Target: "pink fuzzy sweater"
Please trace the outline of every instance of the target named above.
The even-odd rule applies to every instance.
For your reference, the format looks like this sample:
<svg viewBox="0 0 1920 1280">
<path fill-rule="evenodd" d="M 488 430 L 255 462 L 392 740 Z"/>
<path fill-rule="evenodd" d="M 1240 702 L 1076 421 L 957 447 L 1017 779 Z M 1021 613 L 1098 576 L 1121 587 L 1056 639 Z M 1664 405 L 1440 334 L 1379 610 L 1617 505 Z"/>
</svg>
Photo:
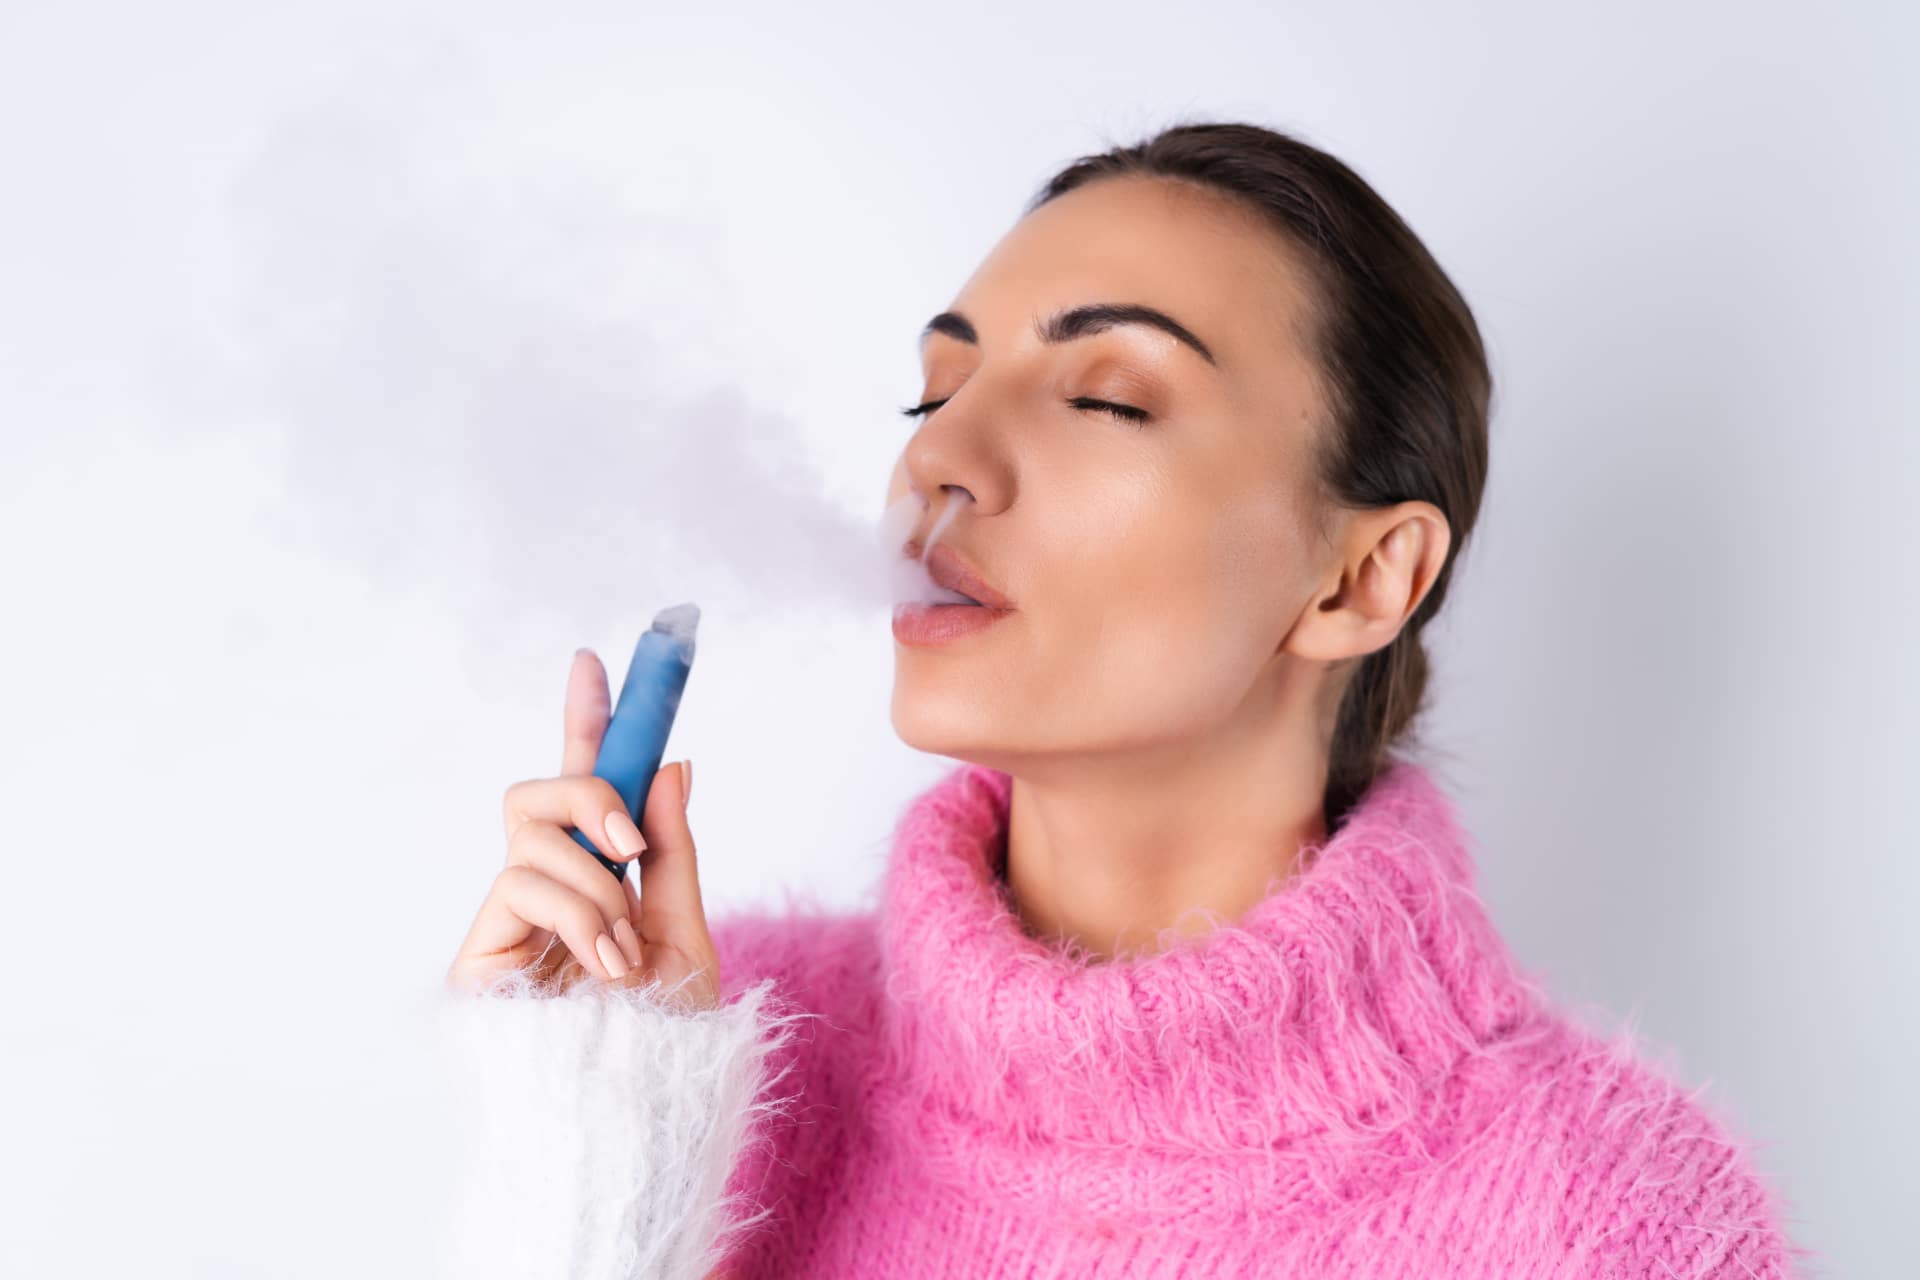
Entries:
<svg viewBox="0 0 1920 1280">
<path fill-rule="evenodd" d="M 1473 889 L 1473 858 L 1450 803 L 1423 766 L 1401 762 L 1380 778 L 1341 826 L 1246 915 L 1150 955 L 1100 963 L 1024 933 L 1001 880 L 1011 781 L 1006 774 L 963 764 L 911 803 L 898 827 L 878 910 L 846 915 L 796 909 L 715 920 L 727 1005 L 695 1016 L 611 986 L 544 1001 L 522 988 L 464 1004 L 494 1099 L 479 1164 L 497 1170 L 532 1155 L 536 1179 L 472 1191 L 468 1226 L 503 1275 L 639 1275 L 771 1277 L 1727 1277 L 1786 1277 L 1803 1254 L 1782 1232 L 1782 1205 L 1723 1121 L 1618 1041 L 1581 1029 L 1517 968 Z M 526 1099 L 564 1096 L 532 1137 Z"/>
</svg>

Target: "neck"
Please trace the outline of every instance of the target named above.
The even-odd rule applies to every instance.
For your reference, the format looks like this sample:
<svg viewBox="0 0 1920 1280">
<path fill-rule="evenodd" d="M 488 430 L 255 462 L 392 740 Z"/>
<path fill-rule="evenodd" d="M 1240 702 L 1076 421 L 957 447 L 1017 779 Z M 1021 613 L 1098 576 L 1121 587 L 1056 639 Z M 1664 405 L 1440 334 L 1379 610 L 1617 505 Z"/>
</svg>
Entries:
<svg viewBox="0 0 1920 1280">
<path fill-rule="evenodd" d="M 1244 1178 L 1264 1179 L 1257 1196 L 1269 1207 L 1359 1171 L 1356 1159 L 1403 1160 L 1402 1125 L 1457 1100 L 1444 1089 L 1462 1058 L 1536 1024 L 1534 988 L 1517 970 L 1474 891 L 1471 851 L 1449 801 L 1424 768 L 1401 761 L 1376 780 L 1323 844 L 1302 854 L 1300 873 L 1234 921 L 1139 959 L 1100 962 L 1025 935 L 993 870 L 1008 847 L 1013 778 L 988 766 L 962 765 L 910 804 L 897 825 L 879 927 L 884 1032 L 871 1107 L 918 1136 L 915 1147 L 939 1176 L 1040 1206 L 1099 1206 L 1141 1217 L 1194 1212 L 1177 1188 L 1225 1213 L 1245 1198 Z M 1205 1161 L 1219 1158 L 1238 1166 L 1210 1186 Z M 1204 856 L 1197 841 L 1178 856 Z"/>
<path fill-rule="evenodd" d="M 1014 911 L 1029 936 L 1077 942 L 1091 958 L 1107 959 L 1159 950 L 1171 938 L 1203 933 L 1212 927 L 1209 917 L 1234 922 L 1295 871 L 1302 847 L 1325 840 L 1326 747 L 1308 735 L 1249 731 L 1238 719 L 1216 734 L 1140 750 L 1015 763 L 1006 770 L 1013 775 L 1004 873 Z M 1298 717 L 1271 716 L 1265 724 L 1300 724 Z"/>
</svg>

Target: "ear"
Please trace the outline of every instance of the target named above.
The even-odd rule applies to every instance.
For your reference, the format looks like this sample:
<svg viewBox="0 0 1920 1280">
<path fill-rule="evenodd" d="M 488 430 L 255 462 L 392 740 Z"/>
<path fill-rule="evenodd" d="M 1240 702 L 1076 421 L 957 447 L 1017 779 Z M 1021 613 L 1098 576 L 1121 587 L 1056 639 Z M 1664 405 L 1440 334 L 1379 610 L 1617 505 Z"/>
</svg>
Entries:
<svg viewBox="0 0 1920 1280">
<path fill-rule="evenodd" d="M 1370 653 L 1389 645 L 1431 588 L 1445 562 L 1451 538 L 1450 528 L 1442 512 L 1431 503 L 1411 501 L 1386 508 L 1347 512 L 1337 539 L 1337 557 L 1280 647 L 1282 652 L 1314 661 L 1337 662 Z"/>
</svg>

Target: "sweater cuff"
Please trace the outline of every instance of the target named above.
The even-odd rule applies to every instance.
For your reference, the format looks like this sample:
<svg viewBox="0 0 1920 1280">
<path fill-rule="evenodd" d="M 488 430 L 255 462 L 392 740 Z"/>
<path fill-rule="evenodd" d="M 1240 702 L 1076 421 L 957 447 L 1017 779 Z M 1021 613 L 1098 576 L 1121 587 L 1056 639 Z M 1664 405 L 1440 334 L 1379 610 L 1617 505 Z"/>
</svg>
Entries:
<svg viewBox="0 0 1920 1280">
<path fill-rule="evenodd" d="M 593 981 L 555 995 L 517 972 L 476 993 L 445 991 L 440 1000 L 440 1027 L 466 1146 L 444 1258 L 448 1276 L 526 1280 L 636 1280 L 640 1277 L 699 1280 L 720 1264 L 738 1235 L 767 1214 L 727 1191 L 729 1177 L 762 1115 L 785 1100 L 758 1100 L 769 1079 L 769 1058 L 785 1041 L 789 1018 L 773 1015 L 773 981 L 765 979 L 714 1010 L 688 1011 L 657 983 L 631 988 Z"/>
</svg>

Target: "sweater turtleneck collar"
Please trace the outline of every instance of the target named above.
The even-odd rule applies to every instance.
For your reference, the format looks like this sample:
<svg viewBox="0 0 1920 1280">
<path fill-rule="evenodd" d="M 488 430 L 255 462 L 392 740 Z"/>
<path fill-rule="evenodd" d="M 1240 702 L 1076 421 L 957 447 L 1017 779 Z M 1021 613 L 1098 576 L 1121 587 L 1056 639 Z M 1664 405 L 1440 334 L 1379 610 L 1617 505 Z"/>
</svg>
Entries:
<svg viewBox="0 0 1920 1280">
<path fill-rule="evenodd" d="M 1125 1210 L 1131 1219 L 1269 1209 L 1340 1176 L 1363 1152 L 1423 1146 L 1409 1121 L 1425 1113 L 1461 1058 L 1541 1021 L 1545 994 L 1516 968 L 1472 887 L 1474 865 L 1450 803 L 1423 766 L 1402 761 L 1388 767 L 1326 840 L 1302 848 L 1295 872 L 1241 917 L 1148 954 L 1101 961 L 1024 931 L 1002 877 L 1012 784 L 1009 774 L 966 763 L 910 802 L 896 829 L 880 910 L 886 1054 L 882 1099 L 928 1165 L 958 1184 L 997 1187 L 1060 1211 Z"/>
</svg>

